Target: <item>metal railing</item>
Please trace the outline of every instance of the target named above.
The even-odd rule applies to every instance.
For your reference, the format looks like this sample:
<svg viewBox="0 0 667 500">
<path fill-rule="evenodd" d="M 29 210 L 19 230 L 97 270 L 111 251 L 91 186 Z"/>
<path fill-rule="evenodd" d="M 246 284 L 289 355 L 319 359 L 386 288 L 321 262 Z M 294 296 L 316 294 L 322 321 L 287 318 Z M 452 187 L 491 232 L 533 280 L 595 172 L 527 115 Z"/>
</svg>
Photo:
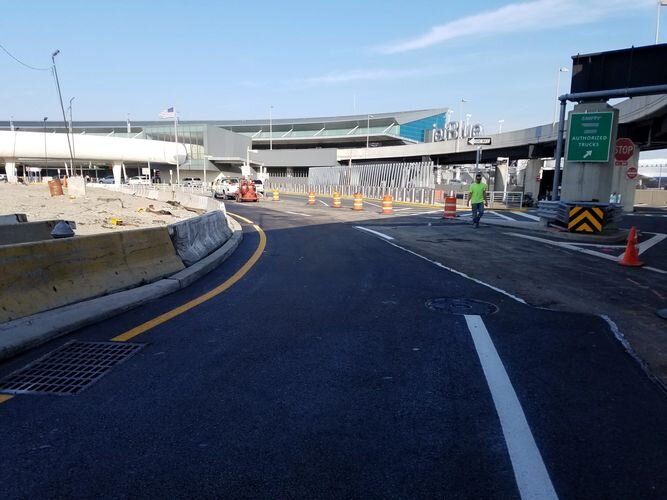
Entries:
<svg viewBox="0 0 667 500">
<path fill-rule="evenodd" d="M 444 203 L 446 196 L 455 196 L 460 203 L 466 203 L 469 197 L 469 192 L 457 192 L 428 188 L 396 188 L 365 186 L 341 186 L 341 185 L 275 182 L 269 178 L 265 183 L 265 190 L 269 195 L 271 190 L 276 189 L 282 192 L 289 192 L 301 194 L 306 194 L 313 192 L 318 195 L 332 196 L 335 191 L 344 196 L 351 197 L 356 193 L 361 193 L 364 198 L 380 200 L 386 195 L 391 195 L 394 201 L 430 205 L 438 205 Z M 489 193 L 489 208 L 523 208 L 523 192 L 514 192 L 494 191 Z"/>
</svg>

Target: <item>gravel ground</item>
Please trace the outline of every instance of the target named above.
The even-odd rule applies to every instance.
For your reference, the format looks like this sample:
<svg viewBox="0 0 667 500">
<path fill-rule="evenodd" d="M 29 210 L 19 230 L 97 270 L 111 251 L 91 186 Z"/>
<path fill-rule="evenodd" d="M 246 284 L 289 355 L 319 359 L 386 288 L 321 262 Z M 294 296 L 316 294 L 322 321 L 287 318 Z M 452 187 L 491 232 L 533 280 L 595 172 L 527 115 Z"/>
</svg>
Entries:
<svg viewBox="0 0 667 500">
<path fill-rule="evenodd" d="M 81 235 L 165 225 L 195 216 L 198 213 L 166 203 L 89 186 L 86 197 L 74 197 L 69 195 L 65 187 L 63 196 L 50 197 L 47 184 L 33 184 L 29 185 L 0 183 L 0 215 L 18 213 L 25 213 L 30 221 L 61 219 L 76 221 L 77 225 L 76 233 Z M 111 222 L 112 218 L 120 219 L 123 224 L 114 226 Z M 156 213 L 164 210 L 169 213 Z"/>
</svg>

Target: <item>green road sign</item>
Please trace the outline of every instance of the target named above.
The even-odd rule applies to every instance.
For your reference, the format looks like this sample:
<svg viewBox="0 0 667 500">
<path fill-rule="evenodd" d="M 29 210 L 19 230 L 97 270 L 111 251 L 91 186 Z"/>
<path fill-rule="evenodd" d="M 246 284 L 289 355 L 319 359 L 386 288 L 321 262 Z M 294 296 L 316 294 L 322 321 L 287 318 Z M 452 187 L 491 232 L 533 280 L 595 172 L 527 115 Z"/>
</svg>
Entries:
<svg viewBox="0 0 667 500">
<path fill-rule="evenodd" d="M 611 141 L 613 121 L 613 112 L 590 112 L 588 113 L 571 113 L 569 123 L 567 155 L 566 160 L 572 162 L 608 162 L 610 157 Z"/>
</svg>

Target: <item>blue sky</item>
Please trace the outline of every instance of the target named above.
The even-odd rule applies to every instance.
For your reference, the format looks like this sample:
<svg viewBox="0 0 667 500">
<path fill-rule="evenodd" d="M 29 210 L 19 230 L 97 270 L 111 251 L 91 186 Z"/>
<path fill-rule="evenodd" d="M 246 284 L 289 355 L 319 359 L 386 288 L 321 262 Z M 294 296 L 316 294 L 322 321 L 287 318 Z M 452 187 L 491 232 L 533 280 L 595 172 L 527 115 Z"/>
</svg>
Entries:
<svg viewBox="0 0 667 500">
<path fill-rule="evenodd" d="M 570 55 L 652 44 L 655 38 L 655 0 L 539 0 L 519 2 L 485 0 L 359 1 L 261 1 L 127 1 L 101 2 L 64 0 L 23 2 L 5 1 L 0 19 L 0 43 L 20 60 L 35 67 L 49 67 L 51 53 L 58 48 L 62 53 L 56 58 L 65 102 L 74 95 L 74 120 L 124 120 L 129 112 L 132 119 L 154 120 L 160 110 L 175 104 L 181 119 L 215 119 L 266 118 L 272 105 L 274 118 L 360 114 L 451 106 L 457 114 L 471 113 L 473 122 L 485 124 L 486 130 L 496 132 L 500 118 L 504 120 L 503 131 L 549 122 L 553 115 L 558 67 L 571 67 Z M 40 120 L 44 115 L 56 120 L 61 114 L 51 73 L 29 70 L 0 51 L 0 119 Z M 569 74 L 564 74 L 561 92 L 568 90 Z M 667 42 L 667 9 L 664 9 L 664 38 Z M 461 110 L 461 97 L 468 101 Z"/>
</svg>

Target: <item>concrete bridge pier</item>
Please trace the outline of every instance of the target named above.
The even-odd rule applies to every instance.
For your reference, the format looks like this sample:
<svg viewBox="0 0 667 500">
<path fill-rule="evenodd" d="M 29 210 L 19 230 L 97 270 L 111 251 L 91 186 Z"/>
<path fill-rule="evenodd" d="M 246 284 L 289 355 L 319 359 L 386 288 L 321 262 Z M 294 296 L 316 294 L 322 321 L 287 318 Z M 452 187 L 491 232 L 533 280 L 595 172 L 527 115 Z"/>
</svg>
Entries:
<svg viewBox="0 0 667 500">
<path fill-rule="evenodd" d="M 121 183 L 122 162 L 118 161 L 114 161 L 112 165 L 112 169 L 114 177 L 114 184 L 118 187 Z"/>
<path fill-rule="evenodd" d="M 17 183 L 17 177 L 16 164 L 15 159 L 5 159 L 5 171 L 7 175 L 8 182 L 13 183 Z"/>
<path fill-rule="evenodd" d="M 527 193 L 532 193 L 534 199 L 538 198 L 540 187 L 540 179 L 541 171 L 544 166 L 544 160 L 540 159 L 528 159 L 526 167 L 523 172 L 524 176 L 523 180 L 524 192 Z"/>
</svg>

